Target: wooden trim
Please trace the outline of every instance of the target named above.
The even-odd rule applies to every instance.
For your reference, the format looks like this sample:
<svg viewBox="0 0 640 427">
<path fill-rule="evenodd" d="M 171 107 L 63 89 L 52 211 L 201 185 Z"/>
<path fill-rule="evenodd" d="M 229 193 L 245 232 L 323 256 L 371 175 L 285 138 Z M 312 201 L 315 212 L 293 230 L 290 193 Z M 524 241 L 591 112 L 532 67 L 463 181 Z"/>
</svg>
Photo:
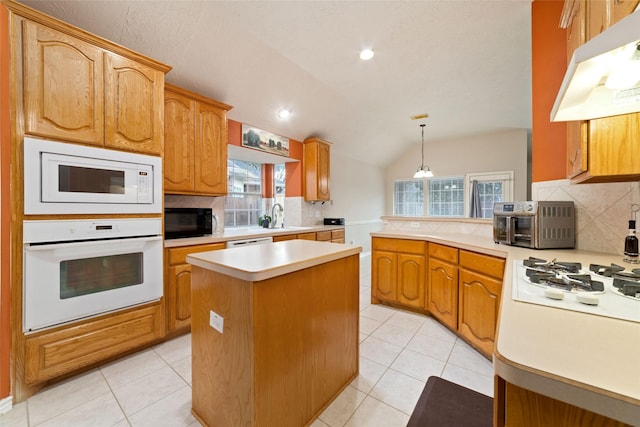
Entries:
<svg viewBox="0 0 640 427">
<path fill-rule="evenodd" d="M 10 120 L 9 114 L 10 108 L 10 101 L 9 54 L 10 50 L 9 39 L 9 23 L 8 10 L 0 4 L 0 400 L 11 394 L 10 358 L 11 324 L 10 319 L 11 291 L 11 239 L 10 228 L 11 224 L 10 183 L 10 167 L 11 145 Z"/>
<path fill-rule="evenodd" d="M 197 101 L 206 103 L 227 111 L 231 110 L 234 107 L 229 105 L 213 99 L 188 90 L 182 88 L 169 83 L 165 82 L 165 89 L 170 91 L 187 97 Z"/>
<path fill-rule="evenodd" d="M 0 0 L 9 10 L 25 18 L 42 24 L 104 49 L 116 53 L 120 55 L 159 70 L 166 74 L 172 67 L 147 56 L 140 54 L 118 44 L 97 36 L 82 29 L 42 13 L 36 10 L 12 0 Z"/>
<path fill-rule="evenodd" d="M 494 375 L 494 400 L 493 402 L 494 406 L 493 427 L 505 427 L 505 382 L 502 378 L 497 375 Z"/>
</svg>

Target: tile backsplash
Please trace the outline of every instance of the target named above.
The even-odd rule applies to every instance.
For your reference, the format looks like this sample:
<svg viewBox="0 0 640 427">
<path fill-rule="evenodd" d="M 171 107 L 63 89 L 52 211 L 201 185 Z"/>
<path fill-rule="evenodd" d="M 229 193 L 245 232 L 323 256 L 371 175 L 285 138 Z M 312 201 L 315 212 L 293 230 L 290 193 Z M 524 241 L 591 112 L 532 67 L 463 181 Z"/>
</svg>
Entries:
<svg viewBox="0 0 640 427">
<path fill-rule="evenodd" d="M 637 219 L 631 209 L 640 209 L 640 184 L 636 182 L 588 184 L 571 184 L 569 180 L 557 180 L 532 183 L 532 200 L 544 200 L 573 201 L 576 209 L 576 249 L 615 254 L 623 254 L 624 240 L 628 230 L 628 220 L 633 219 L 640 220 L 640 214 Z"/>
</svg>

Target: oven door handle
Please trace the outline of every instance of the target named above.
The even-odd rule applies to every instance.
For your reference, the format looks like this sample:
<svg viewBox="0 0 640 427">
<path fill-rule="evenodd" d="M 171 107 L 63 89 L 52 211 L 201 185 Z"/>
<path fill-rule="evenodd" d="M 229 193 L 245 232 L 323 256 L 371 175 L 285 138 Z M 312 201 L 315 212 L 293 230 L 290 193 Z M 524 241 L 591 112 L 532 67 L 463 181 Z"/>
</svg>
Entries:
<svg viewBox="0 0 640 427">
<path fill-rule="evenodd" d="M 506 236 L 507 242 L 512 245 L 515 241 L 515 224 L 516 218 L 511 216 L 507 216 L 509 217 L 506 217 Z"/>
<path fill-rule="evenodd" d="M 137 237 L 122 239 L 87 240 L 83 241 L 55 243 L 39 245 L 25 245 L 25 251 L 44 251 L 54 249 L 81 247 L 89 245 L 93 245 L 102 243 L 111 242 L 125 243 L 130 242 L 149 242 L 161 240 L 163 236 L 151 236 L 147 237 Z"/>
</svg>

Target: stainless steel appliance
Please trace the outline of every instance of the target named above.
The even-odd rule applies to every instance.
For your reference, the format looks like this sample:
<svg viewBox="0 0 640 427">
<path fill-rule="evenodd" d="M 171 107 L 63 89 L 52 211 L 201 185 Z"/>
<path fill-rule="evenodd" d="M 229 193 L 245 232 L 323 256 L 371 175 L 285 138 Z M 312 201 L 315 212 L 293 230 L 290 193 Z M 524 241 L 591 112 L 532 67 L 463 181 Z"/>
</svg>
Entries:
<svg viewBox="0 0 640 427">
<path fill-rule="evenodd" d="M 66 220 L 36 220 L 23 222 L 24 279 L 23 288 L 23 331 L 31 331 L 130 306 L 159 299 L 163 294 L 161 218 L 136 218 L 132 219 Z"/>
<path fill-rule="evenodd" d="M 592 264 L 587 268 L 578 262 L 563 262 L 533 258 L 514 261 L 512 295 L 514 300 L 631 321 L 640 323 L 640 269 L 626 271 L 624 267 L 613 264 L 609 266 Z"/>
<path fill-rule="evenodd" d="M 573 202 L 561 201 L 525 201 L 521 202 L 500 202 L 494 204 L 493 217 L 493 236 L 495 242 L 516 246 L 539 249 L 552 248 L 573 248 L 575 244 L 575 211 Z"/>
<path fill-rule="evenodd" d="M 106 149 L 25 137 L 24 142 L 24 214 L 137 214 L 162 213 L 162 159 L 158 157 Z"/>
<path fill-rule="evenodd" d="M 211 208 L 165 208 L 165 215 L 164 219 L 165 229 L 165 239 L 170 239 L 194 237 L 199 237 L 213 234 L 213 230 L 217 229 L 217 220 L 213 214 Z"/>
</svg>

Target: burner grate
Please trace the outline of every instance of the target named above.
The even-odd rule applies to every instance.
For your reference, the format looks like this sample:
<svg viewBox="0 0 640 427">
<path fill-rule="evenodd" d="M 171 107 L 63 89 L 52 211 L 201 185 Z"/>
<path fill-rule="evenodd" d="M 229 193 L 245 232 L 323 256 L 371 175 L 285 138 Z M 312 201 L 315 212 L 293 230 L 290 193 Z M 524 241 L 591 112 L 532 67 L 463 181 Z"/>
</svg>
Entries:
<svg viewBox="0 0 640 427">
<path fill-rule="evenodd" d="M 529 257 L 529 258 L 523 261 L 523 265 L 530 268 L 534 269 L 538 271 L 550 272 L 567 273 L 579 273 L 582 267 L 582 264 L 578 262 L 559 262 L 554 259 L 550 261 L 533 257 Z"/>
<path fill-rule="evenodd" d="M 622 272 L 626 269 L 623 267 L 612 263 L 612 264 L 608 266 L 604 265 L 596 264 L 590 264 L 589 270 L 599 275 L 606 277 L 612 277 L 616 273 Z"/>
</svg>

